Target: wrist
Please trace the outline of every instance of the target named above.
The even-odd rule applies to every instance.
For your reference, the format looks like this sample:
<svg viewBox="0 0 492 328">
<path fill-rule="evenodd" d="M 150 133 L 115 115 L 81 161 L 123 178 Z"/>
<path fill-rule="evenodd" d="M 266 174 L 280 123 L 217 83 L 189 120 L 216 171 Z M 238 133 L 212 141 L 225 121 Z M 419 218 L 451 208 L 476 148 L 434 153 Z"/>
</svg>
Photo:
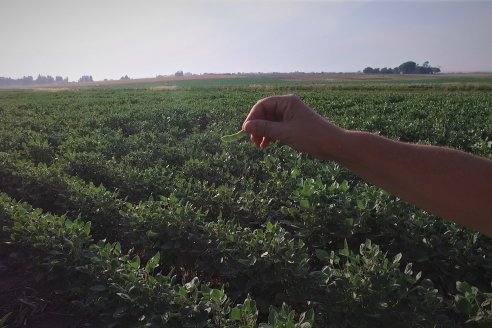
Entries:
<svg viewBox="0 0 492 328">
<path fill-rule="evenodd" d="M 353 131 L 352 131 L 327 123 L 331 125 L 327 130 L 326 128 L 327 133 L 325 135 L 322 139 L 320 149 L 323 149 L 318 159 L 336 161 L 337 163 L 344 164 L 351 161 L 354 139 Z"/>
</svg>

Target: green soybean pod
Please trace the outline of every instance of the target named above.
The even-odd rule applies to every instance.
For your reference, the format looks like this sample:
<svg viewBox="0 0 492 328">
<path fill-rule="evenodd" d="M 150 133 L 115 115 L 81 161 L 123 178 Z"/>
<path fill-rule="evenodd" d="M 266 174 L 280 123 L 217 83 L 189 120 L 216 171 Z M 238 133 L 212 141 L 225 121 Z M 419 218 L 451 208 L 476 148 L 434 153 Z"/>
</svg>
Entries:
<svg viewBox="0 0 492 328">
<path fill-rule="evenodd" d="M 227 142 L 231 142 L 240 140 L 243 137 L 247 135 L 248 134 L 244 131 L 242 130 L 234 134 L 228 135 L 226 135 L 221 137 L 222 141 Z"/>
</svg>

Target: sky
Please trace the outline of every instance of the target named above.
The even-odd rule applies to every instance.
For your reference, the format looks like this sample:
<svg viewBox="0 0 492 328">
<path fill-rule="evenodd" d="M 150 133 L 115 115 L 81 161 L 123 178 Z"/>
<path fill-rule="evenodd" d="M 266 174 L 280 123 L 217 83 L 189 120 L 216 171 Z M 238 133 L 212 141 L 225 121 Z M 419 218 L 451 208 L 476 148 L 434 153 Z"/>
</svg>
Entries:
<svg viewBox="0 0 492 328">
<path fill-rule="evenodd" d="M 492 71 L 492 1 L 369 1 L 328 1 L 278 0 L 262 1 L 240 0 L 144 0 L 140 1 L 116 0 L 0 0 L 0 76 L 17 78 L 30 75 L 59 75 L 76 81 L 81 75 L 92 75 L 95 80 L 118 79 L 126 74 L 133 79 L 172 74 L 179 70 L 195 73 L 250 72 L 356 72 L 368 67 L 395 67 L 410 59 L 420 64 L 427 61 L 447 72 Z"/>
</svg>

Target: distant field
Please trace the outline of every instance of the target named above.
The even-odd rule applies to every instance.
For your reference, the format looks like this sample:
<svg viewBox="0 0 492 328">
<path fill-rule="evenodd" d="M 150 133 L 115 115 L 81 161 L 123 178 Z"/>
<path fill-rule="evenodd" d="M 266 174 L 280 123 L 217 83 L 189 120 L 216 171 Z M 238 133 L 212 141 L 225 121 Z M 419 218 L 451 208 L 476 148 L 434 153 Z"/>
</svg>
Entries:
<svg viewBox="0 0 492 328">
<path fill-rule="evenodd" d="M 290 88 L 315 86 L 319 88 L 334 89 L 340 88 L 355 89 L 382 89 L 386 88 L 407 89 L 426 87 L 449 89 L 469 89 L 492 90 L 492 74 L 453 74 L 431 75 L 378 75 L 356 74 L 330 74 L 290 74 L 231 76 L 232 77 L 223 76 L 219 78 L 210 77 L 201 79 L 184 79 L 176 78 L 169 81 L 157 82 L 128 83 L 108 86 L 112 88 L 150 88 L 160 86 L 175 86 L 182 89 L 207 88 L 230 88 L 247 87 L 252 88 L 279 87 Z"/>
<path fill-rule="evenodd" d="M 234 75 L 204 75 L 181 77 L 171 77 L 128 80 L 102 81 L 90 83 L 73 83 L 69 85 L 55 86 L 42 86 L 33 88 L 39 91 L 53 91 L 69 89 L 86 88 L 135 89 L 160 89 L 165 90 L 180 89 L 215 88 L 225 88 L 229 89 L 240 88 L 283 88 L 287 89 L 316 87 L 322 89 L 394 89 L 407 90 L 412 89 L 435 88 L 451 90 L 477 90 L 492 91 L 492 73 L 419 75 L 392 75 L 345 73 L 326 73 L 310 74 L 290 73 L 288 74 L 256 74 Z"/>
<path fill-rule="evenodd" d="M 367 183 L 334 162 L 320 162 L 277 143 L 266 150 L 257 149 L 246 139 L 224 144 L 220 137 L 237 131 L 251 107 L 260 98 L 281 93 L 295 93 L 316 111 L 345 128 L 369 131 L 400 140 L 449 146 L 492 159 L 492 75 L 374 76 L 347 74 L 302 75 L 216 77 L 198 80 L 183 79 L 102 86 L 92 85 L 31 90 L 0 91 L 0 227 L 0 319 L 10 312 L 8 323 L 11 327 L 61 327 L 69 322 L 75 327 L 295 327 L 490 327 L 492 323 L 492 239 L 436 218 Z"/>
</svg>

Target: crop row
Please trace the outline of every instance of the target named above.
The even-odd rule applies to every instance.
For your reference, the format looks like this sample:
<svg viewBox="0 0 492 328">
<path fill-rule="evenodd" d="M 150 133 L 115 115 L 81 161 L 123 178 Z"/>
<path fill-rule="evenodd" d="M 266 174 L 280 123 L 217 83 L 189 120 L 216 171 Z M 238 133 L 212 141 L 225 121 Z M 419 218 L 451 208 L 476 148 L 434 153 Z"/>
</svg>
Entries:
<svg viewBox="0 0 492 328">
<path fill-rule="evenodd" d="M 0 222 L 5 225 L 3 229 L 10 233 L 11 243 L 25 255 L 24 262 L 34 261 L 36 267 L 60 285 L 70 280 L 70 288 L 62 291 L 71 297 L 74 310 L 81 312 L 94 323 L 101 325 L 143 327 L 213 327 L 257 327 L 258 313 L 255 302 L 247 295 L 242 304 L 234 305 L 223 289 L 212 289 L 195 277 L 187 282 L 179 282 L 177 276 L 172 274 L 162 275 L 158 269 L 160 261 L 159 251 L 143 265 L 139 257 L 131 252 L 124 254 L 119 243 L 93 242 L 90 234 L 91 224 L 80 220 L 71 220 L 66 217 L 47 214 L 24 203 L 16 203 L 4 194 L 0 194 Z M 283 327 L 287 325 L 306 328 L 311 327 L 313 320 L 313 312 L 303 313 L 299 318 L 284 304 L 280 309 L 271 308 L 267 323 L 258 324 L 261 327 Z"/>
<path fill-rule="evenodd" d="M 146 258 L 158 249 L 161 255 L 161 265 L 168 270 L 180 270 L 180 276 L 190 278 L 195 274 L 225 283 L 229 294 L 235 299 L 244 298 L 248 292 L 256 296 L 260 311 L 265 311 L 272 304 L 282 300 L 298 301 L 297 307 L 303 307 L 316 301 L 319 318 L 325 320 L 348 320 L 354 316 L 338 317 L 350 308 L 363 312 L 364 302 L 357 307 L 346 299 L 339 309 L 329 302 L 333 293 L 347 291 L 347 285 L 341 285 L 334 290 L 332 286 L 329 291 L 322 288 L 327 278 L 326 273 L 328 269 L 312 272 L 313 267 L 320 266 L 309 262 L 310 252 L 301 240 L 295 240 L 280 225 L 269 223 L 262 229 L 251 230 L 223 220 L 212 222 L 204 222 L 205 213 L 195 208 L 189 203 L 183 203 L 173 196 L 159 200 L 151 200 L 135 205 L 127 204 L 124 211 L 120 212 L 119 225 L 127 228 L 118 233 Z M 378 258 L 375 262 L 386 267 L 388 259 L 377 249 L 376 253 L 368 252 L 369 256 Z M 376 296 L 384 290 L 384 283 L 374 297 L 368 291 L 360 292 L 373 301 L 373 298 L 387 299 L 387 295 Z M 345 267 L 337 268 L 333 267 L 328 271 L 344 276 Z M 401 273 L 398 264 L 392 269 L 399 274 L 405 274 L 411 277 L 411 269 Z M 438 294 L 434 290 L 435 306 L 442 306 Z M 312 193 L 307 191 L 303 183 L 301 195 L 308 196 Z M 35 166 L 42 169 L 36 174 L 42 174 L 47 168 L 43 165 Z M 367 274 L 364 268 L 358 268 L 360 276 Z M 331 259 L 331 265 L 336 266 L 341 260 Z M 370 261 L 363 263 L 356 259 L 358 265 L 372 265 Z M 23 172 L 31 172 L 27 166 L 24 162 Z M 344 191 L 348 187 L 340 186 L 331 186 Z M 357 279 L 349 284 L 355 284 L 354 289 L 363 288 L 356 285 Z M 427 289 L 431 289 L 432 283 L 426 282 Z M 318 295 L 318 299 L 312 299 L 310 295 Z M 416 296 L 420 303 L 423 296 Z M 424 316 L 423 323 L 430 319 Z M 44 215 L 42 220 L 46 221 L 48 216 Z M 306 289 L 312 290 L 309 294 L 305 293 Z M 350 257 L 344 265 L 350 264 Z M 327 261 L 326 255 L 320 259 Z M 368 321 L 367 317 L 363 316 L 363 321 Z M 41 212 L 37 210 L 36 215 L 40 216 Z M 379 307 L 375 312 L 384 310 Z M 415 280 L 408 278 L 415 285 Z M 32 183 L 28 185 L 32 191 Z"/>
<path fill-rule="evenodd" d="M 235 187 L 245 183 L 244 176 L 236 182 L 232 178 L 228 185 L 215 186 L 194 178 L 174 178 L 167 185 L 174 197 L 200 210 L 204 222 L 215 222 L 218 216 L 222 216 L 226 222 L 237 222 L 246 227 L 261 226 L 268 222 L 280 221 L 284 229 L 301 239 L 311 249 L 317 248 L 336 249 L 345 237 L 353 247 L 369 238 L 380 245 L 391 254 L 401 252 L 424 272 L 444 291 L 453 290 L 455 280 L 472 280 L 480 277 L 480 281 L 490 281 L 491 262 L 488 258 L 490 247 L 484 237 L 442 222 L 408 206 L 376 188 L 361 184 L 351 186 L 340 178 L 347 177 L 343 171 L 328 166 L 314 179 L 300 178 L 300 172 L 308 172 L 313 168 L 306 167 L 300 158 L 291 158 L 293 169 L 288 171 L 289 166 L 281 162 L 282 156 L 277 157 L 267 156 L 260 166 L 270 177 L 259 183 L 257 189 L 241 190 Z M 57 214 L 67 213 L 72 218 L 79 216 L 92 221 L 96 238 L 122 239 L 123 245 L 144 247 L 146 242 L 126 232 L 132 219 L 123 219 L 129 208 L 139 207 L 138 202 L 133 205 L 105 188 L 69 175 L 58 166 L 35 165 L 7 154 L 2 154 L 0 166 L 2 189 L 17 199 L 28 201 L 32 205 Z M 127 189 L 138 190 L 139 186 L 146 186 L 144 178 L 132 186 L 131 179 L 127 179 Z M 192 242 L 189 247 L 200 250 L 208 245 L 194 246 Z M 460 263 L 448 262 L 448 258 L 454 258 Z M 322 175 L 331 176 L 332 183 Z M 94 172 L 106 172 L 95 167 Z M 141 177 L 142 172 L 136 169 L 136 174 Z M 488 288 L 487 282 L 480 287 Z M 157 178 L 150 181 L 161 181 Z M 276 199 L 270 195 L 278 195 Z"/>
<path fill-rule="evenodd" d="M 26 256 L 25 261 L 31 261 L 51 279 L 61 280 L 68 279 L 71 287 L 62 292 L 71 295 L 73 308 L 85 314 L 95 322 L 117 325 L 182 327 L 190 324 L 197 327 L 256 327 L 258 312 L 255 302 L 247 295 L 242 304 L 233 307 L 232 301 L 222 289 L 214 289 L 194 278 L 182 283 L 177 275 L 161 275 L 157 269 L 161 260 L 159 251 L 142 266 L 140 258 L 131 251 L 127 254 L 122 253 L 119 243 L 93 242 L 90 233 L 90 223 L 42 213 L 23 203 L 16 203 L 2 193 L 0 205 L 0 219 L 10 234 L 11 242 Z M 325 265 L 318 271 L 309 272 L 309 278 L 314 282 L 303 287 L 311 293 L 311 303 L 316 309 L 317 322 L 326 324 L 359 326 L 371 323 L 389 324 L 398 318 L 405 318 L 410 326 L 427 326 L 439 316 L 443 320 L 443 302 L 429 279 L 421 279 L 421 273 L 414 274 L 410 263 L 402 270 L 400 266 L 401 253 L 391 260 L 375 245 L 366 240 L 355 255 L 346 245 L 338 253 L 316 250 L 317 259 Z M 458 283 L 461 294 L 456 296 L 456 309 L 465 313 L 470 312 L 477 317 L 486 312 L 491 299 L 466 283 Z M 295 320 L 295 313 L 285 306 L 280 309 L 270 308 L 269 323 L 258 325 L 262 327 L 282 327 L 290 322 L 293 327 L 309 327 L 313 322 L 313 312 L 305 313 Z M 264 233 L 255 232 L 261 236 L 279 228 L 271 224 Z M 277 246 L 284 243 L 283 238 L 277 238 Z M 451 325 L 450 321 L 442 321 L 443 325 Z M 482 306 L 475 305 L 481 299 Z M 275 242 L 269 245 L 274 248 Z"/>
</svg>

